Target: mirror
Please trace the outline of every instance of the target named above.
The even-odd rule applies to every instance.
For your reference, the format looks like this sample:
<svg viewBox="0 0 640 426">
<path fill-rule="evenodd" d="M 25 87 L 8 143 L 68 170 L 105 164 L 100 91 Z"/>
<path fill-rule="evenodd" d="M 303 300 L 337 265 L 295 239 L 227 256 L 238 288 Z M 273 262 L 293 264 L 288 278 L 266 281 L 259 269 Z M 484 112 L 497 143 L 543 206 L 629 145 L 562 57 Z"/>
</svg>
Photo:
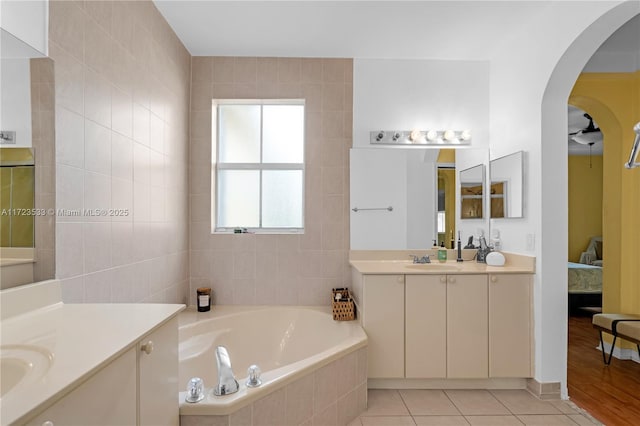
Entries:
<svg viewBox="0 0 640 426">
<path fill-rule="evenodd" d="M 490 161 L 490 206 L 491 218 L 523 218 L 523 152 L 521 151 Z"/>
<path fill-rule="evenodd" d="M 460 216 L 457 184 L 458 169 L 480 164 L 488 165 L 489 154 L 487 148 L 464 148 L 444 149 L 354 148 L 350 151 L 350 250 L 399 250 L 431 248 L 434 239 L 450 248 L 459 230 L 465 242 L 470 235 L 477 236 L 479 230 L 488 233 L 488 215 L 476 221 L 467 221 L 467 226 L 458 220 Z M 452 151 L 452 156 L 445 158 L 440 155 L 444 151 Z"/>
<path fill-rule="evenodd" d="M 7 57 L 3 54 L 1 65 L 2 113 L 0 117 L 0 131 L 5 135 L 13 135 L 8 138 L 3 138 L 0 150 L 1 179 L 0 184 L 0 216 L 1 236 L 0 257 L 2 261 L 0 268 L 0 289 L 8 288 L 53 278 L 55 274 L 55 171 L 55 98 L 53 61 L 49 58 L 31 58 L 18 55 Z"/>
<path fill-rule="evenodd" d="M 464 170 L 459 172 L 460 188 L 460 219 L 480 219 L 484 218 L 484 200 L 485 168 L 484 163 Z"/>
</svg>

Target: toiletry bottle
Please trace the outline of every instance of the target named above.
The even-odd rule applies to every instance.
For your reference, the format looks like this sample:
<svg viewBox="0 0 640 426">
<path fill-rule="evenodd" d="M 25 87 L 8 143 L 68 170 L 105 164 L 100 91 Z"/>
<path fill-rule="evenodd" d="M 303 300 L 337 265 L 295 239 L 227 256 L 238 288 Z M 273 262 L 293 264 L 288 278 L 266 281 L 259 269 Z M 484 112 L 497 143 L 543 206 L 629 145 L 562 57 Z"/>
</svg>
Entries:
<svg viewBox="0 0 640 426">
<path fill-rule="evenodd" d="M 491 244 L 493 247 L 495 251 L 499 251 L 502 249 L 501 246 L 500 231 L 496 229 L 495 228 L 492 232 L 493 235 L 491 239 Z"/>
<path fill-rule="evenodd" d="M 445 246 L 444 248 L 444 241 L 440 247 L 439 246 L 438 253 L 438 258 L 439 262 L 443 263 L 447 261 L 447 250 Z"/>
<path fill-rule="evenodd" d="M 210 310 L 211 304 L 211 288 L 197 288 L 197 308 L 198 312 L 205 312 Z"/>
</svg>

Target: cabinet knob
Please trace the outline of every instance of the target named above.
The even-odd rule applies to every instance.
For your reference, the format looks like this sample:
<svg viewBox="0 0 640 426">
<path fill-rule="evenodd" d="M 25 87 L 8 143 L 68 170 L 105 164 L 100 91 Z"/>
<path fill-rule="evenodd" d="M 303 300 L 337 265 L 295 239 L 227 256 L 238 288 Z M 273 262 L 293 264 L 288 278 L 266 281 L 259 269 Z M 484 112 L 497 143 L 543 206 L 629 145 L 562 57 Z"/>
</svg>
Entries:
<svg viewBox="0 0 640 426">
<path fill-rule="evenodd" d="M 404 282 L 404 276 L 402 275 L 400 275 L 396 277 L 396 282 L 400 284 L 403 284 Z"/>
<path fill-rule="evenodd" d="M 147 343 L 142 344 L 140 349 L 147 354 L 149 354 L 153 351 L 154 347 L 154 345 L 152 341 L 148 341 Z"/>
<path fill-rule="evenodd" d="M 456 282 L 456 278 L 452 276 L 449 276 L 448 279 L 449 283 L 454 283 Z"/>
<path fill-rule="evenodd" d="M 492 276 L 491 277 L 491 282 L 494 283 L 498 282 L 498 277 L 494 275 Z"/>
<path fill-rule="evenodd" d="M 447 279 L 446 276 L 440 276 L 440 282 L 442 283 L 446 283 Z"/>
<path fill-rule="evenodd" d="M 46 421 L 42 423 L 42 426 L 54 426 L 54 423 L 50 421 Z"/>
</svg>

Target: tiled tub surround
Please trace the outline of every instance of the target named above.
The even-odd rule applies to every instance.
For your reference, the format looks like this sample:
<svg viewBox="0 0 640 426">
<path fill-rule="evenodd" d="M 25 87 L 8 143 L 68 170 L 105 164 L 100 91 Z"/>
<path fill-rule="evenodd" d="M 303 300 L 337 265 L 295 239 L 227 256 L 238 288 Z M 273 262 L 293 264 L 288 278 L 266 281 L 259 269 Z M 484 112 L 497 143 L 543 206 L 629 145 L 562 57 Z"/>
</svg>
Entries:
<svg viewBox="0 0 640 426">
<path fill-rule="evenodd" d="M 188 269 L 188 134 L 190 55 L 151 1 L 64 1 L 50 0 L 49 53 L 55 63 L 55 201 L 57 210 L 75 212 L 84 209 L 114 209 L 128 212 L 120 216 L 57 215 L 55 246 L 56 277 L 61 279 L 64 302 L 182 302 L 186 300 Z"/>
<path fill-rule="evenodd" d="M 321 305 L 327 303 L 331 288 L 348 285 L 351 279 L 348 261 L 349 239 L 349 150 L 352 145 L 352 81 L 353 61 L 348 59 L 272 58 L 238 57 L 193 57 L 191 81 L 190 194 L 190 304 L 195 304 L 195 288 L 212 286 L 217 304 L 296 305 Z M 305 234 L 288 235 L 211 234 L 211 99 L 305 98 Z"/>
<path fill-rule="evenodd" d="M 367 337 L 356 321 L 340 322 L 333 321 L 329 309 L 324 307 L 263 307 L 217 306 L 209 313 L 199 313 L 191 309 L 180 315 L 180 384 L 185 386 L 191 376 L 199 376 L 204 380 L 207 396 L 203 401 L 193 404 L 184 402 L 185 392 L 180 393 L 181 425 L 300 425 L 305 424 L 346 425 L 366 409 L 367 385 Z M 213 396 L 210 391 L 217 383 L 214 349 L 218 344 L 228 348 L 233 369 L 241 388 L 237 393 L 220 397 Z M 246 367 L 257 363 L 263 371 L 261 377 L 263 384 L 256 388 L 246 388 Z"/>
</svg>

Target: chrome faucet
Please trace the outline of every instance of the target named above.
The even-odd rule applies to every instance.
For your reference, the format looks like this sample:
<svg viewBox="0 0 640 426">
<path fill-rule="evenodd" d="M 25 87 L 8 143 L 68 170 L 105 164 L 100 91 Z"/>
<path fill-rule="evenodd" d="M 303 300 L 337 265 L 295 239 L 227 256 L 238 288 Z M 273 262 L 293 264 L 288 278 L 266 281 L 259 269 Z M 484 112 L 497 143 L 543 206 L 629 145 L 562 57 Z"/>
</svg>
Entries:
<svg viewBox="0 0 640 426">
<path fill-rule="evenodd" d="M 227 349 L 223 346 L 218 346 L 215 350 L 218 373 L 218 383 L 213 391 L 214 395 L 219 396 L 235 393 L 239 390 L 239 385 L 232 371 L 230 358 Z"/>
<path fill-rule="evenodd" d="M 416 264 L 422 264 L 431 263 L 430 260 L 429 256 L 427 255 L 420 257 L 410 254 L 409 256 L 413 258 L 413 263 Z"/>
</svg>

